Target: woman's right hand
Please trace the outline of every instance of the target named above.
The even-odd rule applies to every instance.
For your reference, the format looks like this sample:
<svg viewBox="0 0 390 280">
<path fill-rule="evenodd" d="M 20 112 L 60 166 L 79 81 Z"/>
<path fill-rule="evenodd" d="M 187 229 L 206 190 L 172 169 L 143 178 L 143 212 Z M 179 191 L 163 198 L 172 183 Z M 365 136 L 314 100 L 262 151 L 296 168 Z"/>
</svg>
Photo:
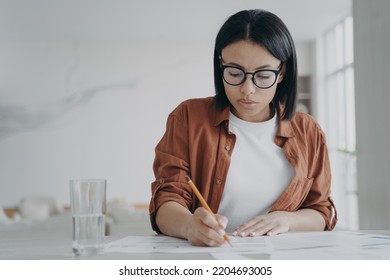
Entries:
<svg viewBox="0 0 390 280">
<path fill-rule="evenodd" d="M 228 220 L 225 216 L 215 215 L 215 217 L 211 214 L 203 207 L 198 207 L 195 211 L 192 216 L 189 220 L 187 226 L 187 239 L 191 245 L 198 246 L 213 246 L 211 247 L 221 246 L 225 242 L 224 238 L 225 230 Z"/>
</svg>

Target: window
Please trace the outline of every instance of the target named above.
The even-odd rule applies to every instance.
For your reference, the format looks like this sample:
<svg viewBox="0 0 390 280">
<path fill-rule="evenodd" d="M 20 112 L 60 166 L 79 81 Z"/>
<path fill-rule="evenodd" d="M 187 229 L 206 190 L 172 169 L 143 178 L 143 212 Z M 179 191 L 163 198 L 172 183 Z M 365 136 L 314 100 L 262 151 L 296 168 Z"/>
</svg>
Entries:
<svg viewBox="0 0 390 280">
<path fill-rule="evenodd" d="M 325 131 L 328 145 L 332 171 L 332 196 L 335 201 L 338 212 L 339 219 L 338 226 L 340 228 L 353 230 L 358 228 L 357 188 L 356 179 L 356 163 L 355 148 L 356 144 L 355 127 L 354 75 L 353 62 L 353 21 L 352 17 L 347 17 L 326 32 L 320 41 L 319 56 L 322 56 L 322 63 L 319 63 L 320 80 L 318 86 L 323 88 L 318 90 L 317 106 L 320 114 L 319 120 Z"/>
</svg>

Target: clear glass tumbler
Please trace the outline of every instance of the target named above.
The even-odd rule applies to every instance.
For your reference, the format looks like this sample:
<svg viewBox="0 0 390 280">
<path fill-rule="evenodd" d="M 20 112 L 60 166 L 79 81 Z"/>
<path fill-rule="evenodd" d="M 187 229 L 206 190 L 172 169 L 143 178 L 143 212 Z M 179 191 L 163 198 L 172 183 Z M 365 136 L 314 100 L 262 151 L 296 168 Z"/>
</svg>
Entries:
<svg viewBox="0 0 390 280">
<path fill-rule="evenodd" d="M 70 198 L 73 223 L 73 241 L 72 243 L 73 253 L 77 255 L 90 255 L 102 253 L 104 249 L 105 223 L 106 201 L 106 180 L 94 179 L 90 180 L 70 180 Z"/>
</svg>

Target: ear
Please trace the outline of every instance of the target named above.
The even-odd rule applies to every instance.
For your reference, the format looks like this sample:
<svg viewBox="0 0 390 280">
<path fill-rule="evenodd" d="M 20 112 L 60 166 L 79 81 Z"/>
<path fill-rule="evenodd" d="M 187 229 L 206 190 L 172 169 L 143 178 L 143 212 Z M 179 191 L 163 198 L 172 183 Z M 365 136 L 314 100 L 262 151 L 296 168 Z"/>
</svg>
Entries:
<svg viewBox="0 0 390 280">
<path fill-rule="evenodd" d="M 278 79 L 277 83 L 281 83 L 282 82 L 285 75 L 286 70 L 286 66 L 285 63 L 283 63 L 281 71 L 278 77 Z"/>
</svg>

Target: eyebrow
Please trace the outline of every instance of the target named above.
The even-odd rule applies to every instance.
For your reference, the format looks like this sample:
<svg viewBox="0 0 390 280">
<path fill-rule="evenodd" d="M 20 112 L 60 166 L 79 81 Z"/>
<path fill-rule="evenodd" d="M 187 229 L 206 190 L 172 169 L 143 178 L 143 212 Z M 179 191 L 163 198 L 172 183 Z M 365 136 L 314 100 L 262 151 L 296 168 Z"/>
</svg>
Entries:
<svg viewBox="0 0 390 280">
<path fill-rule="evenodd" d="M 275 67 L 269 64 L 265 64 L 265 65 L 260 66 L 256 68 L 255 67 L 255 71 L 259 70 L 266 69 L 270 68 L 277 69 L 277 67 Z M 232 62 L 226 62 L 227 64 L 225 65 L 234 66 L 240 68 L 244 70 L 245 70 L 245 66 L 244 68 L 242 65 Z M 224 62 L 224 60 L 221 55 L 221 62 Z"/>
</svg>

